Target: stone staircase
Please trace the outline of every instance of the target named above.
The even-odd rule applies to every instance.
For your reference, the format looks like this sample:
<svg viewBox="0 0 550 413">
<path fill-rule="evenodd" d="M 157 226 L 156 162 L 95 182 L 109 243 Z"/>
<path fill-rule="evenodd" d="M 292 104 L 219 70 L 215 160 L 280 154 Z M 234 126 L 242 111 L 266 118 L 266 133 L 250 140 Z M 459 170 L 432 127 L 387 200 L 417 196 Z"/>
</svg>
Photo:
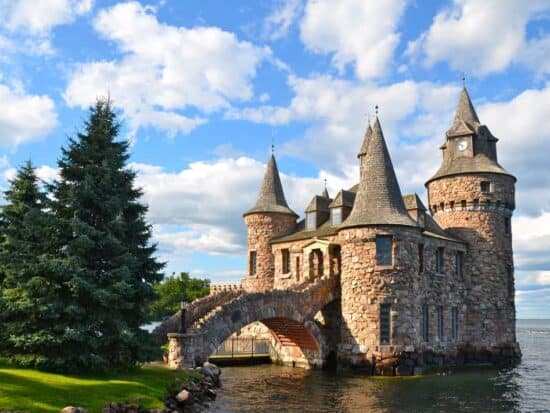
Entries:
<svg viewBox="0 0 550 413">
<path fill-rule="evenodd" d="M 244 294 L 244 290 L 240 289 L 227 289 L 218 291 L 214 293 L 196 300 L 187 305 L 186 314 L 186 328 L 189 329 L 198 322 L 204 321 L 207 315 L 223 308 L 222 306 L 231 302 Z M 181 326 L 181 310 L 173 315 L 162 321 L 160 325 L 153 330 L 153 335 L 159 344 L 164 344 L 168 333 L 180 332 Z"/>
<path fill-rule="evenodd" d="M 325 276 L 313 281 L 315 282 L 306 281 L 287 289 L 286 291 L 294 291 L 310 297 L 319 297 L 319 295 L 324 293 L 326 289 L 336 288 L 338 281 L 337 276 Z M 244 299 L 251 294 L 259 295 L 264 294 L 271 294 L 271 293 L 284 290 L 271 290 L 260 293 L 243 293 L 217 306 L 209 311 L 204 313 L 189 326 L 189 332 L 199 332 L 203 326 L 208 325 L 208 321 L 212 319 L 224 311 L 224 305 L 231 303 L 239 299 Z M 297 330 L 301 325 L 295 321 L 296 325 L 291 325 L 290 320 L 280 320 L 286 321 L 289 329 L 288 338 L 287 336 L 281 337 L 282 341 L 289 340 L 295 338 L 299 340 L 290 330 Z M 304 341 L 306 347 L 311 344 Z"/>
</svg>

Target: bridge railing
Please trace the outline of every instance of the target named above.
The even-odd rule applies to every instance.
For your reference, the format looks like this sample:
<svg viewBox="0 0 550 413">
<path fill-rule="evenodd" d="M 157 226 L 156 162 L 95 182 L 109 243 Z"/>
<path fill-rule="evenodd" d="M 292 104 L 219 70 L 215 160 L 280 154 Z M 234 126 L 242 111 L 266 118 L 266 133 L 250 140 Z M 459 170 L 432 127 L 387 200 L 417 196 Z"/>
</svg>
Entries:
<svg viewBox="0 0 550 413">
<path fill-rule="evenodd" d="M 247 338 L 237 338 L 233 337 L 222 343 L 212 355 L 212 356 L 235 357 L 240 357 L 247 356 L 252 357 L 269 355 L 272 345 L 270 339 L 257 339 L 253 337 Z"/>
</svg>

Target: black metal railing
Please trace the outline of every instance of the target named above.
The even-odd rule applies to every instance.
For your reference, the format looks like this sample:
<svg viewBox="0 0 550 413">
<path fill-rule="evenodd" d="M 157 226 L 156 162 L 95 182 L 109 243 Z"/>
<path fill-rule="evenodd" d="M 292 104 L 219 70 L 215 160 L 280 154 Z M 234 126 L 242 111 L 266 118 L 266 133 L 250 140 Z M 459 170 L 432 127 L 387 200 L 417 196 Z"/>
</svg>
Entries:
<svg viewBox="0 0 550 413">
<path fill-rule="evenodd" d="M 230 338 L 220 345 L 216 351 L 212 356 L 235 357 L 256 357 L 270 355 L 271 342 L 267 339 L 258 339 L 251 337 L 253 338 Z"/>
</svg>

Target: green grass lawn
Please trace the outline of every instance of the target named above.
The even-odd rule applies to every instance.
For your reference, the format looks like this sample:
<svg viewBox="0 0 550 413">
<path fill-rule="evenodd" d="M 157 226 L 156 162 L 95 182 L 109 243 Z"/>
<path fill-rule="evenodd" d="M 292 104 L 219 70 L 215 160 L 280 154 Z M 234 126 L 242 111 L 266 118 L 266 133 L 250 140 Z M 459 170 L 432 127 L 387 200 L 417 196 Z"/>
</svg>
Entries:
<svg viewBox="0 0 550 413">
<path fill-rule="evenodd" d="M 142 367 L 126 373 L 115 374 L 110 376 L 70 375 L 53 374 L 30 369 L 22 369 L 0 363 L 0 411 L 5 410 L 29 412 L 58 412 L 64 407 L 70 405 L 84 407 L 91 413 L 100 412 L 107 402 L 135 401 L 146 407 L 162 407 L 162 400 L 167 386 L 174 382 L 176 377 L 187 378 L 189 373 L 173 371 L 161 366 L 150 366 Z"/>
</svg>

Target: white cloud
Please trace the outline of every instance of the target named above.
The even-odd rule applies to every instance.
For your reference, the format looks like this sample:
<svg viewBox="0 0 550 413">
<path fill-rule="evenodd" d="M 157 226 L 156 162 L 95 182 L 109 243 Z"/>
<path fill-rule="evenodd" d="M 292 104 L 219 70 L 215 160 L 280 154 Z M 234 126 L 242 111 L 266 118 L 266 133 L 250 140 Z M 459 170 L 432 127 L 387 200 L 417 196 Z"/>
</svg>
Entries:
<svg viewBox="0 0 550 413">
<path fill-rule="evenodd" d="M 517 61 L 521 63 L 533 71 L 537 78 L 542 78 L 546 75 L 550 74 L 550 35 L 544 35 L 537 38 L 529 40 L 520 52 Z"/>
<path fill-rule="evenodd" d="M 550 9 L 550 3 L 546 0 L 525 1 L 521 0 L 454 0 L 452 6 L 443 10 L 436 15 L 429 29 L 408 45 L 407 54 L 413 58 L 421 57 L 427 66 L 431 66 L 440 61 L 446 62 L 454 69 L 481 75 L 506 69 L 517 58 L 531 66 L 538 60 L 544 60 L 548 66 L 548 56 L 542 56 L 531 44 L 530 51 L 522 52 L 526 45 L 526 24 L 539 12 Z"/>
<path fill-rule="evenodd" d="M 51 31 L 56 26 L 73 22 L 77 17 L 89 13 L 93 6 L 93 0 L 20 0 L 16 1 L 8 0 L 0 0 L 0 28 L 3 27 L 11 33 L 21 34 L 24 39 L 25 48 L 19 48 L 26 53 L 43 54 L 50 54 L 54 51 L 51 45 Z"/>
<path fill-rule="evenodd" d="M 309 122 L 304 136 L 287 141 L 280 149 L 283 153 L 305 159 L 337 175 L 345 177 L 357 176 L 350 170 L 357 166 L 356 159 L 357 151 L 362 143 L 368 112 L 373 119 L 375 105 L 379 105 L 382 124 L 399 177 L 407 177 L 405 191 L 423 191 L 423 183 L 439 165 L 440 155 L 437 149 L 443 141 L 444 132 L 450 125 L 459 90 L 458 86 L 432 83 L 407 81 L 381 86 L 366 82 L 347 81 L 319 75 L 308 78 L 289 77 L 289 83 L 294 95 L 288 106 L 265 106 L 228 111 L 227 117 L 277 125 L 292 122 Z"/>
<path fill-rule="evenodd" d="M 10 31 L 23 30 L 36 35 L 42 35 L 46 34 L 55 26 L 72 22 L 78 16 L 88 13 L 92 8 L 93 4 L 93 0 L 20 0 L 16 1 L 8 0 L 2 0 L 0 3 L 0 19 Z"/>
<path fill-rule="evenodd" d="M 354 63 L 357 76 L 363 79 L 382 76 L 386 72 L 400 38 L 397 27 L 406 5 L 405 0 L 367 1 L 361 0 L 332 1 L 322 0 L 309 0 L 305 8 L 305 15 L 301 25 L 301 38 L 304 44 L 311 50 L 317 53 L 327 53 L 332 54 L 332 62 L 342 72 L 349 63 Z"/>
<path fill-rule="evenodd" d="M 527 89 L 509 101 L 502 102 L 488 103 L 479 106 L 478 111 L 480 118 L 500 140 L 498 144 L 499 159 L 504 166 L 518 177 L 518 208 L 521 212 L 538 215 L 543 211 L 550 211 L 550 173 L 546 148 L 550 147 L 550 125 L 548 121 L 548 103 L 550 99 L 550 83 L 539 89 Z"/>
<path fill-rule="evenodd" d="M 214 255 L 243 255 L 246 242 L 245 226 L 241 215 L 254 205 L 265 171 L 265 164 L 247 157 L 239 158 L 221 158 L 211 162 L 195 162 L 179 172 L 168 172 L 161 167 L 141 164 L 130 165 L 138 172 L 136 184 L 144 189 L 144 200 L 149 206 L 149 219 L 155 228 L 155 237 L 159 244 L 162 257 L 176 257 L 199 251 Z M 344 182 L 339 178 L 321 170 L 317 178 L 294 177 L 281 173 L 283 183 L 288 203 L 300 215 L 313 195 L 322 191 L 324 177 L 328 179 L 329 189 L 333 194 L 338 189 L 349 186 L 353 181 Z"/>
<path fill-rule="evenodd" d="M 265 18 L 264 23 L 263 32 L 264 36 L 273 41 L 280 39 L 286 36 L 290 29 L 291 25 L 295 22 L 302 10 L 303 6 L 302 0 L 279 0 L 275 2 L 275 7 L 271 14 Z"/>
<path fill-rule="evenodd" d="M 54 102 L 50 97 L 43 95 L 28 95 L 19 85 L 9 86 L 0 83 L 0 145 L 7 146 L 14 146 L 43 136 L 52 131 L 57 124 L 57 115 L 55 111 Z"/>
<path fill-rule="evenodd" d="M 81 64 L 71 76 L 64 95 L 65 99 L 70 106 L 87 107 L 99 95 L 110 92 L 116 106 L 122 108 L 133 130 L 147 124 L 164 130 L 171 134 L 187 133 L 206 121 L 203 115 L 229 106 L 232 101 L 248 101 L 253 95 L 251 80 L 255 75 L 258 65 L 265 59 L 270 58 L 272 52 L 267 48 L 260 48 L 248 42 L 238 40 L 234 34 L 215 27 L 198 27 L 191 29 L 173 26 L 159 22 L 151 9 L 136 2 L 127 2 L 101 11 L 93 23 L 96 31 L 107 40 L 112 41 L 124 56 L 119 60 L 94 62 Z M 189 108 L 198 110 L 202 115 L 189 116 L 182 112 Z"/>
</svg>

